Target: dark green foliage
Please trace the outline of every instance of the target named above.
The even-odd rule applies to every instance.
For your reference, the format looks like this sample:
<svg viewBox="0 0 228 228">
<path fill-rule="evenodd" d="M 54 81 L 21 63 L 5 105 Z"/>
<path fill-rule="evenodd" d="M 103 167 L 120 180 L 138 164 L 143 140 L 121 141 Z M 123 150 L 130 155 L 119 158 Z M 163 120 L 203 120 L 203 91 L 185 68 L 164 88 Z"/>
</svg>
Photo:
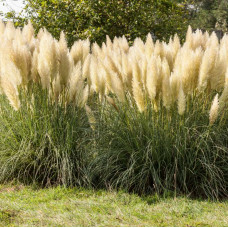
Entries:
<svg viewBox="0 0 228 228">
<path fill-rule="evenodd" d="M 70 105 L 66 109 L 59 105 L 52 104 L 48 98 L 46 92 L 37 88 L 33 88 L 34 98 L 31 98 L 29 91 L 21 94 L 22 105 L 20 110 L 16 112 L 9 105 L 5 98 L 1 95 L 0 138 L 0 182 L 15 179 L 25 183 L 31 183 L 35 182 L 43 186 L 56 184 L 78 186 L 88 186 L 98 188 L 120 188 L 140 194 L 149 194 L 153 193 L 162 194 L 169 192 L 190 194 L 192 196 L 201 196 L 211 198 L 219 198 L 228 195 L 228 119 L 226 113 L 218 118 L 214 125 L 209 126 L 208 114 L 213 96 L 205 100 L 200 97 L 188 100 L 186 113 L 181 117 L 174 106 L 169 112 L 161 106 L 159 111 L 155 112 L 149 103 L 147 111 L 140 113 L 130 100 L 123 104 L 116 103 L 117 109 L 107 103 L 99 105 L 95 97 L 91 101 L 90 107 L 94 110 L 94 114 L 96 119 L 95 128 L 91 129 L 85 111 Z"/>
<path fill-rule="evenodd" d="M 34 103 L 29 93 L 25 92 L 21 93 L 21 109 L 17 112 L 12 109 L 5 98 L 1 95 L 0 138 L 0 181 L 10 180 L 14 178 L 25 183 L 37 182 L 43 185 L 53 184 L 74 185 L 83 185 L 88 182 L 86 170 L 86 167 L 91 159 L 86 148 L 90 141 L 90 129 L 84 109 L 70 106 L 66 109 L 60 105 L 52 104 L 46 92 L 37 88 L 33 88 L 34 94 Z"/>
<path fill-rule="evenodd" d="M 202 108 L 202 103 L 198 100 L 190 104 L 189 112 L 183 116 L 179 116 L 175 110 L 168 112 L 162 108 L 156 114 L 150 106 L 146 113 L 140 113 L 136 108 L 129 105 L 119 107 L 119 112 L 115 111 L 111 108 L 106 108 L 102 111 L 100 121 L 97 128 L 98 156 L 93 163 L 93 168 L 94 174 L 100 182 L 100 186 L 118 188 L 122 188 L 142 194 L 155 192 L 161 194 L 168 190 L 178 193 L 182 192 L 193 195 L 216 198 L 227 195 L 228 185 L 228 119 L 224 119 L 219 123 L 214 126 L 209 126 L 208 121 L 208 115 L 209 105 L 206 110 Z"/>
<path fill-rule="evenodd" d="M 57 38 L 58 38 L 62 29 L 66 34 L 70 46 L 75 40 L 88 38 L 92 41 L 95 41 L 100 44 L 105 40 L 106 35 L 109 35 L 112 39 L 116 36 L 120 36 L 125 35 L 129 41 L 133 41 L 137 37 L 145 38 L 148 33 L 153 33 L 157 39 L 163 39 L 168 40 L 171 35 L 177 34 L 184 36 L 186 30 L 188 25 L 189 14 L 188 10 L 176 1 L 170 0 L 144 0 L 140 1 L 136 0 L 80 0 L 27 0 L 25 9 L 23 11 L 22 15 L 17 18 L 13 12 L 8 14 L 7 18 L 13 18 L 16 25 L 19 26 L 23 26 L 26 20 L 30 19 L 37 31 L 42 27 L 46 27 L 49 32 Z"/>
<path fill-rule="evenodd" d="M 219 30 L 226 32 L 228 31 L 228 1 L 226 0 L 194 0 L 195 10 L 195 16 L 193 17 L 193 21 L 192 23 L 193 27 L 208 30 L 208 31 Z"/>
</svg>

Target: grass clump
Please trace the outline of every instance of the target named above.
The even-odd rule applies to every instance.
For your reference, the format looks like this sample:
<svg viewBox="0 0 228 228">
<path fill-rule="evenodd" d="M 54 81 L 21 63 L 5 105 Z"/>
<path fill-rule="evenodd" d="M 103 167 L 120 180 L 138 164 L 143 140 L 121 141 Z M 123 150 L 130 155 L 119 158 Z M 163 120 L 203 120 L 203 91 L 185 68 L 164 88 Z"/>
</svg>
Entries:
<svg viewBox="0 0 228 228">
<path fill-rule="evenodd" d="M 228 118 L 222 118 L 213 125 L 209 125 L 208 114 L 209 102 L 203 104 L 201 98 L 195 98 L 194 100 L 190 100 L 187 109 L 192 110 L 180 116 L 176 111 L 172 109 L 168 111 L 161 106 L 158 112 L 154 111 L 153 107 L 148 107 L 146 111 L 142 113 L 128 102 L 124 105 L 116 103 L 118 108 L 118 112 L 111 105 L 107 105 L 99 112 L 101 113 L 97 129 L 97 156 L 92 165 L 96 183 L 99 179 L 101 186 L 116 188 L 123 188 L 141 194 L 152 194 L 154 191 L 161 195 L 167 191 L 171 191 L 177 194 L 182 193 L 198 196 L 213 198 L 217 198 L 227 196 L 228 178 L 228 161 L 227 157 L 228 153 Z"/>
<path fill-rule="evenodd" d="M 219 40 L 215 33 L 209 34 L 198 30 L 193 32 L 190 26 L 185 41 L 182 45 L 178 36 L 171 37 L 169 43 L 154 41 L 149 33 L 145 43 L 138 37 L 131 46 L 125 37 L 115 38 L 112 42 L 109 37 L 101 47 L 95 43 L 91 44 L 89 40 L 79 40 L 69 49 L 63 31 L 58 41 L 45 29 L 41 29 L 36 37 L 30 22 L 23 29 L 15 28 L 11 22 L 4 24 L 0 22 L 0 151 L 0 181 L 16 179 L 26 183 L 37 182 L 43 186 L 55 184 L 87 186 L 111 188 L 123 188 L 140 194 L 156 192 L 162 194 L 167 191 L 216 198 L 227 196 L 228 192 L 228 117 L 227 113 L 228 95 L 228 35 Z"/>
<path fill-rule="evenodd" d="M 83 185 L 88 183 L 88 178 L 86 168 L 91 158 L 91 154 L 87 151 L 87 146 L 90 142 L 90 128 L 85 111 L 84 109 L 73 105 L 68 105 L 66 109 L 60 104 L 52 102 L 48 97 L 47 91 L 43 90 L 37 86 L 34 86 L 26 92 L 22 90 L 20 94 L 21 106 L 20 111 L 14 111 L 10 106 L 4 96 L 1 96 L 0 123 L 1 127 L 0 134 L 0 181 L 8 181 L 13 179 L 17 179 L 26 183 L 38 182 L 44 186 L 53 184 L 74 185 Z"/>
</svg>

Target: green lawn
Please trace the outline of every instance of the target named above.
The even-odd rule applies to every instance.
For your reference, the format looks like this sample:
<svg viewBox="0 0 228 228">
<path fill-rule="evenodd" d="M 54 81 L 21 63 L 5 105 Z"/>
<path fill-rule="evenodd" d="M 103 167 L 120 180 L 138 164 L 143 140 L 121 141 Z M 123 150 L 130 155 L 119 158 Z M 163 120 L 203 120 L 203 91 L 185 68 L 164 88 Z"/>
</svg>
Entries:
<svg viewBox="0 0 228 228">
<path fill-rule="evenodd" d="M 38 190 L 31 187 L 18 186 L 10 186 L 2 185 L 0 188 L 0 226 L 228 226 L 228 201 L 220 202 L 213 202 L 196 200 L 192 200 L 184 197 L 160 199 L 156 197 L 140 197 L 136 195 L 119 192 L 96 191 L 80 189 L 69 189 L 57 187 L 58 188 L 40 189 Z"/>
</svg>

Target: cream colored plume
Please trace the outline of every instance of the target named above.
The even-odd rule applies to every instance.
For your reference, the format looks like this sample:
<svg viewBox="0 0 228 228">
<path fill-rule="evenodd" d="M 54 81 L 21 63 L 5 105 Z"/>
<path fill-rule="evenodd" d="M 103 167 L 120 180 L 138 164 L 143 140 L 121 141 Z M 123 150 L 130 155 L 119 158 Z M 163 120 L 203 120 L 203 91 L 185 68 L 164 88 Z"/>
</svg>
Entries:
<svg viewBox="0 0 228 228">
<path fill-rule="evenodd" d="M 122 81 L 120 79 L 116 73 L 111 71 L 109 71 L 111 72 L 107 74 L 107 81 L 110 81 L 112 91 L 115 93 L 119 101 L 124 102 L 125 100 L 125 93 Z"/>
<path fill-rule="evenodd" d="M 136 49 L 140 54 L 144 54 L 145 52 L 145 46 L 143 42 L 140 38 L 136 38 L 134 41 L 133 45 L 134 49 L 135 47 Z"/>
<path fill-rule="evenodd" d="M 132 69 L 128 55 L 123 52 L 121 54 L 122 59 L 121 60 L 122 72 L 121 70 L 122 76 L 122 78 L 124 86 L 125 87 L 130 90 L 131 90 L 132 86 Z"/>
<path fill-rule="evenodd" d="M 122 36 L 122 38 L 120 38 L 120 44 L 121 50 L 122 50 L 126 53 L 127 53 L 129 49 L 129 45 L 127 40 L 125 36 Z"/>
<path fill-rule="evenodd" d="M 106 68 L 107 69 L 112 72 L 116 73 L 122 82 L 123 78 L 122 80 L 122 75 L 120 70 L 118 66 L 117 65 L 117 61 L 121 61 L 121 57 L 120 55 L 120 60 L 114 61 L 114 58 L 113 58 L 109 56 L 105 56 L 107 57 L 103 60 L 104 62 L 104 64 Z"/>
<path fill-rule="evenodd" d="M 172 44 L 173 52 L 173 56 L 175 60 L 176 55 L 181 47 L 180 40 L 177 34 L 175 34 L 174 37 Z"/>
<path fill-rule="evenodd" d="M 47 30 L 42 28 L 41 28 L 38 33 L 37 35 L 37 39 L 40 41 L 42 37 L 46 32 L 47 34 Z"/>
<path fill-rule="evenodd" d="M 148 62 L 145 56 L 144 56 L 139 63 L 140 67 L 141 80 L 142 86 L 144 90 L 146 89 L 147 73 L 147 68 Z"/>
<path fill-rule="evenodd" d="M 91 54 L 88 54 L 86 58 L 82 67 L 82 75 L 83 79 L 89 79 L 90 73 L 90 68 L 91 58 Z"/>
<path fill-rule="evenodd" d="M 91 84 L 91 88 L 93 91 L 98 93 L 99 89 L 99 85 L 98 70 L 97 72 L 98 68 L 98 61 L 96 57 L 92 56 L 91 58 L 90 69 L 90 79 L 89 77 Z"/>
<path fill-rule="evenodd" d="M 98 58 L 99 57 L 100 58 L 104 58 L 105 56 L 105 55 L 102 51 L 102 50 L 96 42 L 92 45 L 92 54 Z"/>
<path fill-rule="evenodd" d="M 106 90 L 106 83 L 107 77 L 107 73 L 105 69 L 101 63 L 99 63 L 98 66 L 98 76 L 99 90 L 98 88 L 99 92 L 99 96 L 101 101 L 103 100 Z"/>
<path fill-rule="evenodd" d="M 22 81 L 23 85 L 27 85 L 30 79 L 31 64 L 32 58 L 30 51 L 27 45 L 25 45 L 21 44 L 17 39 L 13 41 L 10 56 L 11 54 L 11 59 L 20 71 L 22 77 Z"/>
<path fill-rule="evenodd" d="M 3 35 L 5 30 L 5 26 L 1 19 L 0 20 L 0 40 Z"/>
<path fill-rule="evenodd" d="M 211 89 L 219 91 L 219 90 L 223 89 L 225 81 L 227 68 L 228 58 L 228 39 L 227 35 L 221 42 L 218 53 L 218 55 L 215 61 L 213 69 L 211 71 L 211 75 L 209 79 Z"/>
<path fill-rule="evenodd" d="M 168 43 L 158 40 L 154 43 L 150 34 L 148 34 L 145 44 L 141 38 L 135 38 L 133 45 L 130 46 L 126 37 L 115 37 L 112 42 L 108 35 L 101 47 L 96 43 L 91 44 L 89 40 L 77 40 L 69 50 L 64 33 L 61 33 L 59 41 L 55 40 L 46 29 L 41 29 L 36 37 L 31 22 L 22 28 L 15 28 L 12 22 L 4 23 L 0 21 L 0 91 L 6 95 L 16 110 L 21 105 L 18 96 L 18 90 L 29 90 L 28 86 L 35 84 L 40 84 L 47 90 L 51 100 L 66 106 L 67 102 L 82 107 L 86 104 L 89 94 L 96 93 L 99 97 L 101 102 L 111 94 L 122 102 L 129 98 L 136 103 L 141 113 L 146 109 L 149 99 L 155 109 L 161 108 L 161 102 L 167 110 L 177 102 L 179 115 L 184 114 L 186 107 L 186 98 L 191 99 L 199 94 L 209 93 L 216 91 L 221 95 L 219 99 L 219 111 L 223 111 L 228 102 L 228 35 L 224 35 L 220 42 L 215 33 L 209 34 L 200 30 L 193 31 L 189 26 L 185 41 L 182 46 L 177 35 L 170 38 Z"/>
<path fill-rule="evenodd" d="M 4 33 L 5 38 L 9 39 L 7 40 L 11 40 L 15 39 L 15 32 L 16 30 L 13 24 L 13 22 L 9 21 L 8 21 L 5 28 Z"/>
<path fill-rule="evenodd" d="M 73 64 L 73 60 L 69 52 L 69 50 L 67 46 L 67 42 L 65 36 L 66 35 L 62 32 L 61 31 L 60 39 L 58 43 L 59 59 L 59 71 L 61 83 L 64 87 L 66 85 L 69 79 L 71 71 L 72 71 Z"/>
<path fill-rule="evenodd" d="M 185 111 L 186 105 L 186 98 L 184 92 L 182 88 L 182 86 L 180 86 L 178 97 L 178 111 L 179 115 L 183 115 Z"/>
<path fill-rule="evenodd" d="M 228 86 L 228 66 L 226 72 L 225 76 L 225 80 L 224 87 Z"/>
<path fill-rule="evenodd" d="M 58 102 L 62 91 L 63 89 L 63 85 L 61 83 L 60 75 L 58 72 L 57 75 L 55 79 L 53 80 L 52 85 L 52 95 L 56 102 Z"/>
<path fill-rule="evenodd" d="M 41 38 L 39 46 L 39 53 L 38 53 L 34 54 L 37 55 L 38 54 L 37 59 L 37 68 L 41 81 L 43 88 L 49 88 L 51 82 L 57 77 L 59 60 L 59 56 L 56 44 L 54 40 L 51 35 L 47 32 L 45 32 Z M 33 64 L 36 64 L 36 62 L 33 62 Z M 35 65 L 32 66 L 35 67 Z"/>
<path fill-rule="evenodd" d="M 81 40 L 79 40 L 75 42 L 72 47 L 70 51 L 70 54 L 74 62 L 74 64 L 76 64 L 80 61 L 83 62 L 86 57 L 88 54 L 89 53 L 85 54 L 87 53 L 84 54 L 85 56 L 84 58 L 83 54 L 83 51 L 84 47 L 86 47 L 83 43 L 85 42 Z"/>
<path fill-rule="evenodd" d="M 2 79 L 4 80 L 1 80 L 2 87 L 4 92 L 8 99 L 11 105 L 16 111 L 19 110 L 20 106 L 20 102 L 19 97 L 17 86 L 10 81 L 6 79 Z"/>
<path fill-rule="evenodd" d="M 106 36 L 106 43 L 107 49 L 112 50 L 113 46 L 112 42 L 109 36 L 107 34 Z"/>
<path fill-rule="evenodd" d="M 172 40 L 168 45 L 164 43 L 163 44 L 163 49 L 164 57 L 167 61 L 169 65 L 169 68 L 172 69 L 173 69 L 174 61 L 174 56 L 175 58 L 172 45 Z"/>
<path fill-rule="evenodd" d="M 28 24 L 25 25 L 22 30 L 22 35 L 25 41 L 25 42 L 30 43 L 34 35 L 34 29 L 32 25 L 31 21 L 29 21 Z"/>
<path fill-rule="evenodd" d="M 133 80 L 137 81 L 139 84 L 139 86 L 142 86 L 142 73 L 145 73 L 143 72 L 142 72 L 139 65 L 140 64 L 136 59 L 132 59 L 134 60 L 131 60 L 131 64 L 132 70 Z"/>
<path fill-rule="evenodd" d="M 163 105 L 168 109 L 171 107 L 172 103 L 172 96 L 170 82 L 170 72 L 169 65 L 166 59 L 164 59 L 162 63 L 162 94 Z"/>
<path fill-rule="evenodd" d="M 35 82 L 39 82 L 38 66 L 38 62 L 39 52 L 38 48 L 36 48 L 33 53 L 31 67 L 31 79 Z"/>
<path fill-rule="evenodd" d="M 216 120 L 218 116 L 219 104 L 218 95 L 217 93 L 213 100 L 209 114 L 209 120 L 211 126 Z"/>
<path fill-rule="evenodd" d="M 145 106 L 145 100 L 141 84 L 140 83 L 134 74 L 133 73 L 132 87 L 134 99 L 140 112 L 143 112 L 144 111 L 146 107 Z"/>
<path fill-rule="evenodd" d="M 154 101 L 157 94 L 157 90 L 158 82 L 160 75 L 159 77 L 158 65 L 157 67 L 156 57 L 153 55 L 149 61 L 147 67 L 147 72 L 146 85 L 147 91 L 151 100 Z"/>
<path fill-rule="evenodd" d="M 215 66 L 216 60 L 218 56 L 218 41 L 217 37 L 214 32 L 208 41 L 206 50 L 205 51 L 200 69 L 199 78 L 199 87 L 201 90 L 206 88 L 208 86 L 208 82 L 212 74 L 213 67 Z"/>
<path fill-rule="evenodd" d="M 163 45 L 162 44 L 158 39 L 155 44 L 154 51 L 154 55 L 158 57 L 163 58 L 164 57 L 163 52 Z"/>
<path fill-rule="evenodd" d="M 121 67 L 122 62 L 121 53 L 119 52 L 113 52 L 111 56 L 109 56 L 111 61 L 113 62 L 113 66 L 115 67 L 116 71 L 121 79 L 122 80 L 123 80 L 122 71 L 122 65 Z"/>
<path fill-rule="evenodd" d="M 154 49 L 154 45 L 152 37 L 150 33 L 147 35 L 147 36 L 145 44 L 145 53 L 148 60 L 150 59 L 153 53 Z"/>
<path fill-rule="evenodd" d="M 203 53 L 201 48 L 197 48 L 195 51 L 186 47 L 184 48 L 182 48 L 180 58 L 178 63 L 179 65 L 181 74 L 180 75 L 183 89 L 185 94 L 192 94 L 195 89 L 196 89 L 198 82 L 198 78 L 200 67 L 202 61 Z"/>
<path fill-rule="evenodd" d="M 7 43 L 4 43 L 5 48 L 3 48 L 1 49 L 0 58 L 0 67 L 1 71 L 0 74 L 1 78 L 1 82 L 3 82 L 5 80 L 9 81 L 9 82 L 17 88 L 22 82 L 22 78 L 20 72 L 20 71 L 11 58 L 11 51 L 9 41 L 5 42 Z"/>
<path fill-rule="evenodd" d="M 190 48 L 192 48 L 193 44 L 193 34 L 191 26 L 189 24 L 186 36 L 186 45 Z"/>
<path fill-rule="evenodd" d="M 83 84 L 79 81 L 82 81 L 82 68 L 81 61 L 79 61 L 75 67 L 73 69 L 70 75 L 69 82 L 69 86 L 68 84 L 69 90 L 69 101 L 75 101 L 76 92 L 79 90 L 80 90 L 79 94 L 81 92 L 82 88 L 81 84 Z"/>
<path fill-rule="evenodd" d="M 178 98 L 179 90 L 180 90 L 181 80 L 181 69 L 175 69 L 175 71 L 173 72 L 171 72 L 170 81 L 170 85 L 172 94 L 172 98 L 175 102 Z"/>
</svg>

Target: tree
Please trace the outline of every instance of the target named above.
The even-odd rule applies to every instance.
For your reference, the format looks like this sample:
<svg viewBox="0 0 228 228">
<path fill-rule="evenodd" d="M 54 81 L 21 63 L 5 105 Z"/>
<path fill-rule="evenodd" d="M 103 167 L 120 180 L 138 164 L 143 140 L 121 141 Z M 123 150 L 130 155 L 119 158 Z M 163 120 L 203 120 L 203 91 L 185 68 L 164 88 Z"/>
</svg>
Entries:
<svg viewBox="0 0 228 228">
<path fill-rule="evenodd" d="M 222 30 L 223 32 L 227 32 L 228 28 L 228 1 L 226 0 L 196 0 L 194 1 L 195 11 L 195 15 L 193 21 L 193 25 L 195 28 L 199 28 L 204 29 L 209 31 L 218 30 Z"/>
<path fill-rule="evenodd" d="M 168 40 L 170 36 L 176 33 L 180 35 L 184 34 L 188 25 L 188 12 L 178 0 L 117 0 L 26 0 L 26 5 L 21 15 L 16 17 L 14 13 L 10 12 L 6 17 L 13 19 L 17 26 L 22 26 L 29 19 L 31 20 L 37 32 L 41 27 L 45 27 L 58 39 L 61 30 L 64 30 L 67 36 L 70 46 L 76 39 L 81 39 L 90 38 L 91 41 L 95 41 L 100 44 L 104 41 L 107 34 L 111 37 L 125 35 L 129 41 L 133 41 L 137 37 L 145 38 L 149 32 L 153 33 L 158 39 L 163 39 Z"/>
<path fill-rule="evenodd" d="M 228 30 L 228 1 L 226 0 L 221 0 L 220 3 L 216 9 L 215 7 L 214 14 L 215 15 L 217 22 L 217 28 L 223 30 L 225 32 L 227 32 Z"/>
</svg>

